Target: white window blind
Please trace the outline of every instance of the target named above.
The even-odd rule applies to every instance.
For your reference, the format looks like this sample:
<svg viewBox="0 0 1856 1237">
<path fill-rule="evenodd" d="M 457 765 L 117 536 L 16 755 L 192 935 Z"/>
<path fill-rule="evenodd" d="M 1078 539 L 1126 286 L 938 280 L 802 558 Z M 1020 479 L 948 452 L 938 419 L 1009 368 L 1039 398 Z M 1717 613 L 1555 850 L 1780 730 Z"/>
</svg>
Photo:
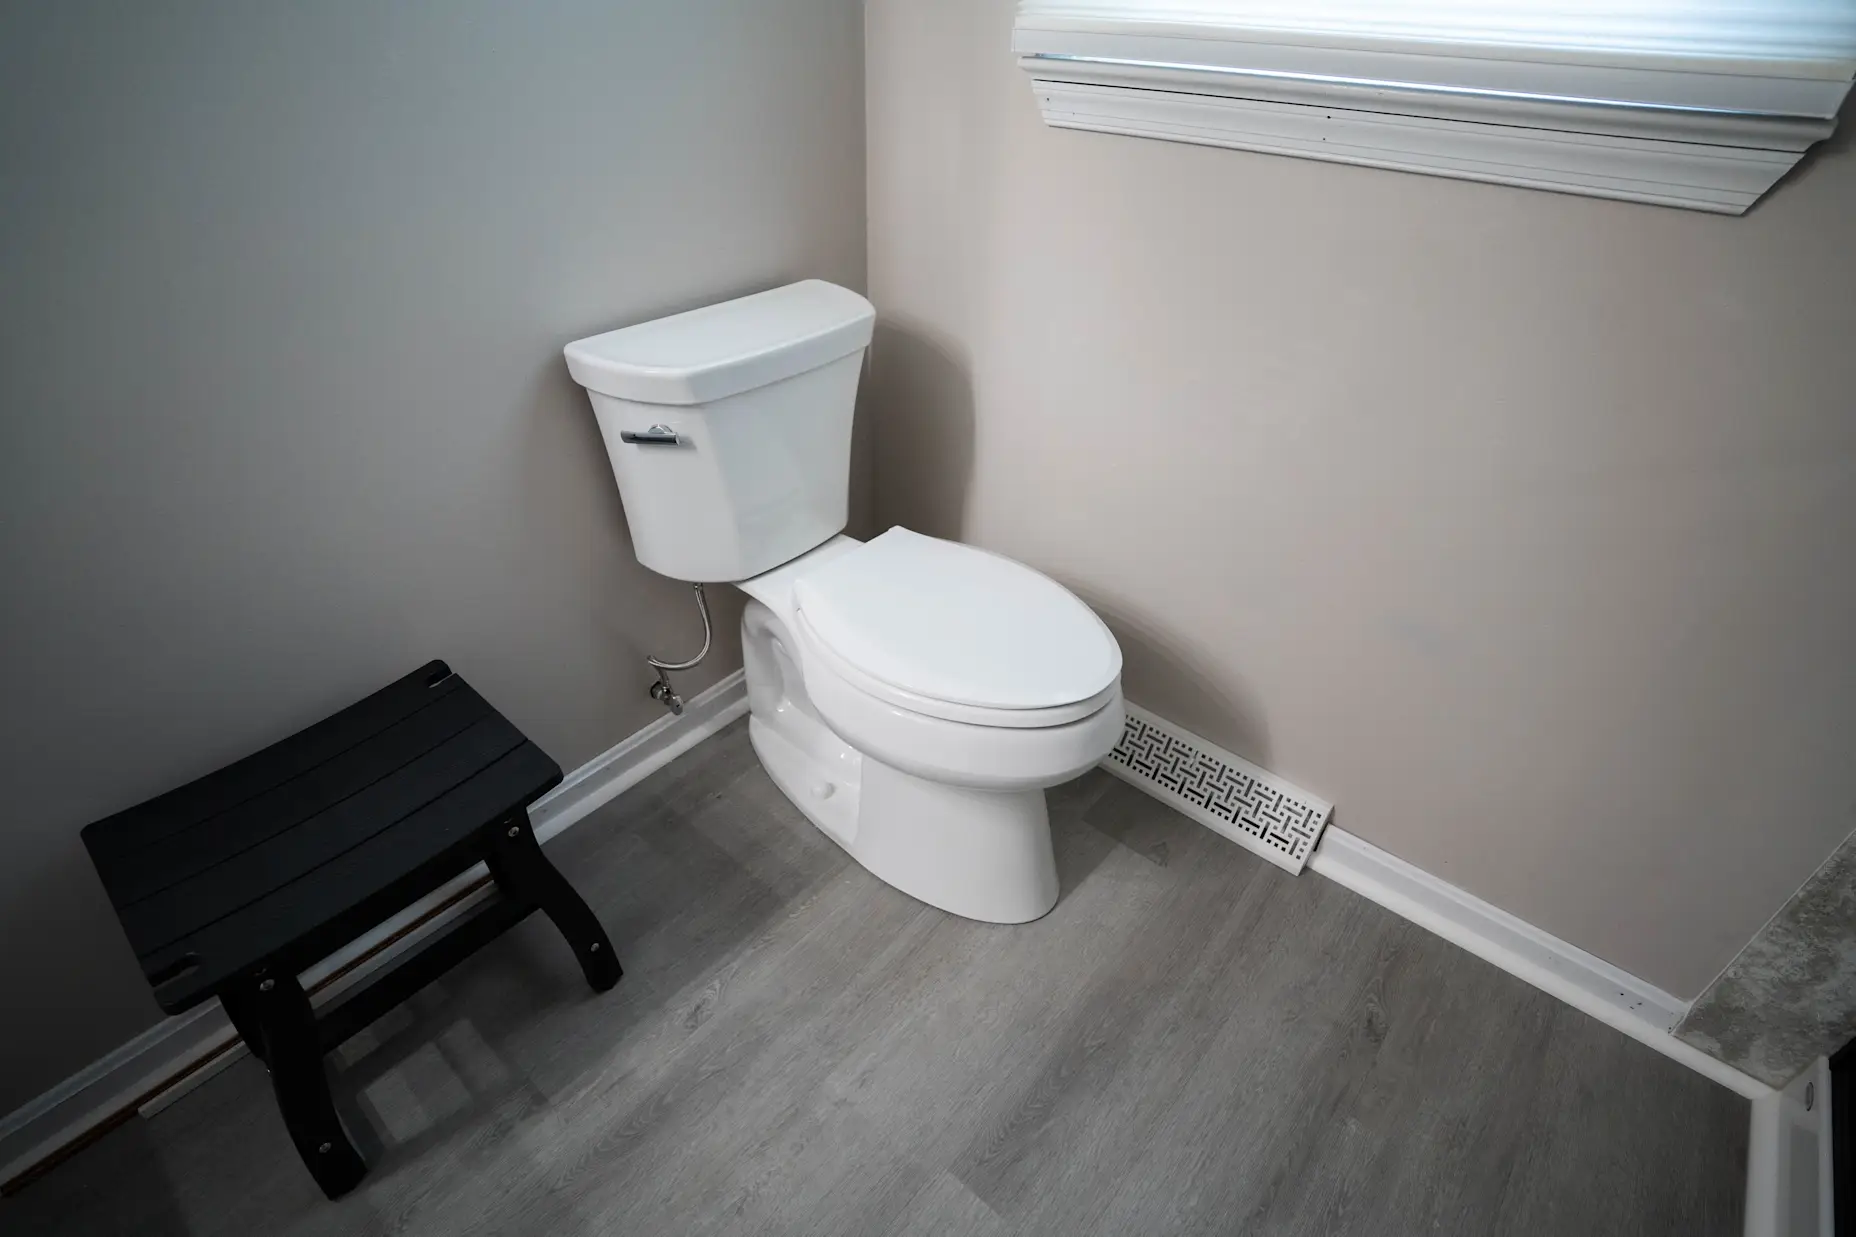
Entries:
<svg viewBox="0 0 1856 1237">
<path fill-rule="evenodd" d="M 1051 125 L 1197 142 L 1736 213 L 1745 209 L 1833 127 L 1856 70 L 1856 0 L 1158 0 L 1021 0 L 1013 42 Z"/>
</svg>

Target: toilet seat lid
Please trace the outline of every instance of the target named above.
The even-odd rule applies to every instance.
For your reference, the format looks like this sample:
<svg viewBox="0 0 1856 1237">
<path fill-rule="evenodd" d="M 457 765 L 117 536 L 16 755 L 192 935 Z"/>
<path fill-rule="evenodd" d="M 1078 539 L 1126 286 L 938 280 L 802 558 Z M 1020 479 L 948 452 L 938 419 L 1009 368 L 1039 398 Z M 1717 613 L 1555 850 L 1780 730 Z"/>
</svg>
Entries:
<svg viewBox="0 0 1856 1237">
<path fill-rule="evenodd" d="M 930 700 L 1001 710 L 1053 708 L 1092 699 L 1114 685 L 1121 671 L 1121 654 L 1113 635 L 1088 606 L 1056 582 L 1023 564 L 973 547 L 929 537 L 897 527 L 805 575 L 793 585 L 796 604 L 813 634 L 843 661 L 880 682 Z"/>
</svg>

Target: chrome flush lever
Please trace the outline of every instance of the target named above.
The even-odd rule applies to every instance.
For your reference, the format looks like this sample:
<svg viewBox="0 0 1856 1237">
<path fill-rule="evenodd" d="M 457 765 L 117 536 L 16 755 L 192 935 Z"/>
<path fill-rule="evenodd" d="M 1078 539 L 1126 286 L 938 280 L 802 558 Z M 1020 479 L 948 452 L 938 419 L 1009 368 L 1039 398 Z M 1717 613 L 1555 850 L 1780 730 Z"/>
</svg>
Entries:
<svg viewBox="0 0 1856 1237">
<path fill-rule="evenodd" d="M 622 430 L 620 435 L 622 443 L 641 445 L 683 445 L 687 440 L 669 427 L 662 424 L 654 424 L 648 430 L 640 431 Z"/>
</svg>

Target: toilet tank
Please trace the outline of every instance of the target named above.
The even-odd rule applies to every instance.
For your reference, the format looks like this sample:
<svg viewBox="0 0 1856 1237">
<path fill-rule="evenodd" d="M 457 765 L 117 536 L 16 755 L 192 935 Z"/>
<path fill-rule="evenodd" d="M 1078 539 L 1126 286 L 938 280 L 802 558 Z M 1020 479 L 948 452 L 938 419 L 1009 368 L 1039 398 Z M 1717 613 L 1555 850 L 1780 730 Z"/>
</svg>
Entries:
<svg viewBox="0 0 1856 1237">
<path fill-rule="evenodd" d="M 693 582 L 731 582 L 749 579 L 810 550 L 844 529 L 847 513 L 853 407 L 864 353 L 871 339 L 875 310 L 862 296 L 827 282 L 811 280 L 575 341 L 564 349 L 570 373 L 587 390 L 609 455 L 639 562 L 665 576 Z"/>
</svg>

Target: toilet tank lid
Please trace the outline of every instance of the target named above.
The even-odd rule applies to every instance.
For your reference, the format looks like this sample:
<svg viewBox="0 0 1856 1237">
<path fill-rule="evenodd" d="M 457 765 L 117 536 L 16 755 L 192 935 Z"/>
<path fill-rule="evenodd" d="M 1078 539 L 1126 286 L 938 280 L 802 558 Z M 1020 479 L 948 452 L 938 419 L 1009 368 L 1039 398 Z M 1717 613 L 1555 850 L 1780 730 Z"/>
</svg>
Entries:
<svg viewBox="0 0 1856 1237">
<path fill-rule="evenodd" d="M 821 280 L 809 280 L 582 339 L 567 345 L 564 351 L 572 378 L 590 391 L 641 403 L 685 405 L 709 402 L 803 373 L 863 349 L 870 343 L 875 313 L 869 301 L 855 292 Z"/>
</svg>

